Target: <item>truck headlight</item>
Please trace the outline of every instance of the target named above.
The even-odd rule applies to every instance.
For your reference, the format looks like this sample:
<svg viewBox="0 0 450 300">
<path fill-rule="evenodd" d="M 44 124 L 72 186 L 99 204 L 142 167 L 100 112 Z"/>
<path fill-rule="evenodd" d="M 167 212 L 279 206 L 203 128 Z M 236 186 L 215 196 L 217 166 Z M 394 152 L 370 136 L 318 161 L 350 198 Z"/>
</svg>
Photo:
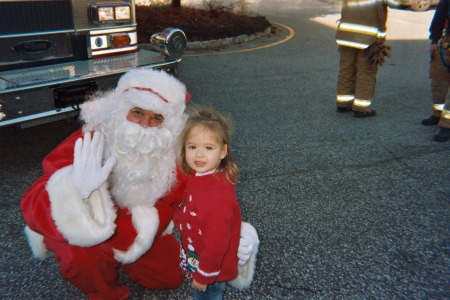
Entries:
<svg viewBox="0 0 450 300">
<path fill-rule="evenodd" d="M 114 19 L 114 11 L 113 7 L 98 7 L 97 13 L 98 17 L 98 21 L 102 23 L 109 21 L 113 21 Z"/>
<path fill-rule="evenodd" d="M 125 5 L 127 6 L 116 6 L 115 9 L 115 19 L 118 20 L 123 21 L 127 21 L 131 20 L 131 10 L 129 5 Z"/>
<path fill-rule="evenodd" d="M 131 22 L 131 8 L 130 4 L 123 2 L 116 3 L 91 3 L 89 9 L 91 21 L 94 24 L 127 23 Z"/>
</svg>

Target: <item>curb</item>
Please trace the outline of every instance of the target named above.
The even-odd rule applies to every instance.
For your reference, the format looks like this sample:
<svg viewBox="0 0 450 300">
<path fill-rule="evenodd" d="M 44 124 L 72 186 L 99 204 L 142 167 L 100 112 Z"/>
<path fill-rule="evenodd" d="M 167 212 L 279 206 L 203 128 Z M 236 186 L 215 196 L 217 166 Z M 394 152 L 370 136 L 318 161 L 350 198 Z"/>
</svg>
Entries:
<svg viewBox="0 0 450 300">
<path fill-rule="evenodd" d="M 253 34 L 247 35 L 242 35 L 235 37 L 226 38 L 222 39 L 205 41 L 187 42 L 187 50 L 204 50 L 211 49 L 228 46 L 234 44 L 239 44 L 247 42 L 252 41 L 266 35 L 270 34 L 273 26 L 269 26 L 262 32 L 258 32 Z"/>
</svg>

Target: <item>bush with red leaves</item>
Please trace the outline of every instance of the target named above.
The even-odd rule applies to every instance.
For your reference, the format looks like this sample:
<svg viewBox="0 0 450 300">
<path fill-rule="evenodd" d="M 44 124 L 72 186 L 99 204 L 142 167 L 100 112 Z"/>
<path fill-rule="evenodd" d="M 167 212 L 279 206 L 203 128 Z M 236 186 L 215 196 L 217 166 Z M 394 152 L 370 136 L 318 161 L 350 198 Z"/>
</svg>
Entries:
<svg viewBox="0 0 450 300">
<path fill-rule="evenodd" d="M 170 27 L 181 28 L 185 33 L 189 42 L 219 39 L 230 37 L 234 37 L 245 34 L 251 34 L 262 31 L 271 26 L 270 22 L 263 16 L 251 16 L 242 14 L 238 14 L 228 11 L 213 11 L 188 7 L 181 7 L 177 8 L 169 6 L 136 6 L 136 13 L 138 28 L 138 43 L 142 44 L 149 43 L 151 35 L 164 29 Z"/>
</svg>

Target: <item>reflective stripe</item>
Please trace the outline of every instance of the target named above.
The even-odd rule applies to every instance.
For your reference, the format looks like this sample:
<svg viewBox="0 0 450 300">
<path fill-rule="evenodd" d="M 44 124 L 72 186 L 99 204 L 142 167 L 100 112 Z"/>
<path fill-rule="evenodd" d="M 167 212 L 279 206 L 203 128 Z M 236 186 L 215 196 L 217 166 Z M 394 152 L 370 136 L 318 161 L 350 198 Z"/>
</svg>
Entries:
<svg viewBox="0 0 450 300">
<path fill-rule="evenodd" d="M 360 0 L 357 2 L 350 2 L 346 4 L 350 7 L 362 6 L 371 5 L 375 5 L 377 2 L 386 3 L 389 1 L 393 1 L 391 0 Z"/>
<path fill-rule="evenodd" d="M 441 117 L 445 118 L 446 119 L 450 120 L 450 110 L 443 109 L 442 112 Z"/>
<path fill-rule="evenodd" d="M 362 34 L 373 36 L 375 36 L 378 38 L 383 38 L 386 36 L 386 32 L 380 31 L 378 28 L 374 27 L 356 24 L 348 23 L 340 23 L 338 27 L 338 30 L 357 33 Z"/>
<path fill-rule="evenodd" d="M 340 102 L 350 102 L 354 100 L 354 96 L 352 95 L 337 95 L 336 98 L 337 101 Z"/>
<path fill-rule="evenodd" d="M 361 0 L 357 2 L 349 2 L 347 5 L 350 7 L 362 6 L 369 5 L 373 5 L 378 1 L 376 0 Z"/>
<path fill-rule="evenodd" d="M 365 49 L 369 46 L 371 45 L 367 44 L 359 43 L 354 42 L 341 40 L 337 39 L 336 41 L 339 46 L 343 46 L 360 49 Z"/>
<path fill-rule="evenodd" d="M 354 106 L 363 107 L 369 107 L 371 104 L 371 100 L 365 100 L 355 99 L 353 103 Z"/>
<path fill-rule="evenodd" d="M 205 277 L 209 277 L 218 276 L 220 273 L 220 271 L 212 272 L 213 273 L 208 273 L 204 271 L 199 268 L 197 268 L 197 272 L 198 272 Z"/>
<path fill-rule="evenodd" d="M 438 111 L 443 111 L 444 109 L 444 104 L 433 104 L 433 110 Z"/>
</svg>

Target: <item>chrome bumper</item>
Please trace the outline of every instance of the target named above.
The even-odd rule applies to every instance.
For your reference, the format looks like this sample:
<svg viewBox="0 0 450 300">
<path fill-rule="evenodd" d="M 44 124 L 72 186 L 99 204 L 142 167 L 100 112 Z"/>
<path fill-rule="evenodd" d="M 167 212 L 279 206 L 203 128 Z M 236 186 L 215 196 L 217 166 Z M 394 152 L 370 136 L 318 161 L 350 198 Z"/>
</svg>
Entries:
<svg viewBox="0 0 450 300">
<path fill-rule="evenodd" d="M 56 103 L 55 90 L 63 88 L 69 89 L 73 86 L 86 84 L 98 86 L 101 90 L 113 88 L 116 82 L 108 83 L 112 77 L 117 77 L 133 68 L 157 68 L 169 71 L 174 71 L 181 58 L 172 59 L 162 53 L 148 50 L 143 47 L 137 52 L 118 56 L 44 66 L 18 70 L 0 72 L 0 127 L 16 124 L 27 127 L 76 116 L 84 99 L 74 99 L 73 105 L 62 107 Z"/>
</svg>

